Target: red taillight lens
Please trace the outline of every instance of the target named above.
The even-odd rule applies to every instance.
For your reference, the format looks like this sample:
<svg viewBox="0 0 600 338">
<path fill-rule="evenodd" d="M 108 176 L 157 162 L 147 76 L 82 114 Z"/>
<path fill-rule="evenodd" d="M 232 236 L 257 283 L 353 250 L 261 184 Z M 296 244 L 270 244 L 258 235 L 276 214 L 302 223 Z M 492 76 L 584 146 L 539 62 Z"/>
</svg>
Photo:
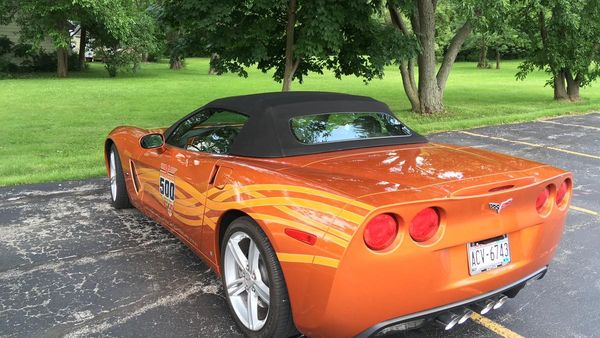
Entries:
<svg viewBox="0 0 600 338">
<path fill-rule="evenodd" d="M 374 250 L 382 250 L 390 246 L 396 237 L 398 230 L 398 225 L 394 217 L 389 214 L 380 214 L 372 219 L 365 227 L 364 236 L 365 245 Z"/>
<path fill-rule="evenodd" d="M 566 180 L 560 185 L 560 186 L 557 191 L 556 196 L 556 204 L 559 205 L 561 204 L 565 197 L 567 193 L 568 189 L 568 184 Z"/>
<path fill-rule="evenodd" d="M 542 212 L 545 206 L 550 195 L 550 190 L 549 186 L 545 187 L 543 191 L 539 194 L 536 200 L 536 208 L 538 212 Z"/>
<path fill-rule="evenodd" d="M 409 233 L 413 240 L 417 242 L 423 242 L 428 240 L 432 238 L 437 232 L 439 228 L 440 222 L 440 217 L 438 211 L 434 208 L 426 208 L 421 211 L 414 217 L 412 221 L 409 229 Z"/>
</svg>

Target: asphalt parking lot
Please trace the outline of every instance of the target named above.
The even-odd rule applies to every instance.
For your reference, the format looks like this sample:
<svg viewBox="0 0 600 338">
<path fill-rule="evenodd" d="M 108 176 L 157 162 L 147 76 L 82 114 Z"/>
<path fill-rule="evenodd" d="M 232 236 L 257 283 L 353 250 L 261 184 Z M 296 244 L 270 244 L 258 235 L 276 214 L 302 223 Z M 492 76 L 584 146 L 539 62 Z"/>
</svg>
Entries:
<svg viewBox="0 0 600 338">
<path fill-rule="evenodd" d="M 122 337 L 234 337 L 240 335 L 227 310 L 220 283 L 209 269 L 170 233 L 135 210 L 116 211 L 110 207 L 107 179 L 4 188 L 0 188 L 0 337 L 78 337 L 85 336 Z M 574 198 L 561 245 L 547 276 L 521 292 L 518 297 L 476 322 L 470 321 L 447 333 L 433 326 L 406 333 L 391 331 L 385 337 L 451 336 L 516 337 L 600 337 L 600 261 L 598 257 L 600 240 L 600 112 L 585 115 L 562 117 L 549 120 L 430 135 L 430 140 L 484 148 L 551 164 L 572 171 L 574 175 Z"/>
</svg>

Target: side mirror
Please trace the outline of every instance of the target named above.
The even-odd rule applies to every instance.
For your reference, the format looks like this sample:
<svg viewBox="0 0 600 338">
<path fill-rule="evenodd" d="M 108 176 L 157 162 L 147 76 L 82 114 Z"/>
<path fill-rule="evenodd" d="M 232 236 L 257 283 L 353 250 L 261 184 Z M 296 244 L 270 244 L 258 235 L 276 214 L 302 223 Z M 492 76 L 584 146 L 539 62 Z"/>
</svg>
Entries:
<svg viewBox="0 0 600 338">
<path fill-rule="evenodd" d="M 154 133 L 155 134 L 150 134 L 146 135 L 141 138 L 140 143 L 141 147 L 145 149 L 154 149 L 163 147 L 164 143 L 164 139 L 162 134 Z"/>
</svg>

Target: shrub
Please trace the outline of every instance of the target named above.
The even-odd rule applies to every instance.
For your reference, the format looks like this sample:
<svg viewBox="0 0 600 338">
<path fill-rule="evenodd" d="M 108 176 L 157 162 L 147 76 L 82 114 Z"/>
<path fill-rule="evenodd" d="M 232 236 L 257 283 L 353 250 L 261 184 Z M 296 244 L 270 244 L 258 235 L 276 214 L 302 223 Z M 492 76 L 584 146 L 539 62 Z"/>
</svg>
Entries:
<svg viewBox="0 0 600 338">
<path fill-rule="evenodd" d="M 99 50 L 99 53 L 105 62 L 105 67 L 110 77 L 116 77 L 119 71 L 130 71 L 135 72 L 139 70 L 140 64 L 140 56 L 134 51 L 129 49 L 113 48 L 104 48 Z"/>
<path fill-rule="evenodd" d="M 8 59 L 8 57 L 11 53 L 13 43 L 5 36 L 0 36 L 0 78 L 5 78 L 13 67 L 14 65 Z"/>
</svg>

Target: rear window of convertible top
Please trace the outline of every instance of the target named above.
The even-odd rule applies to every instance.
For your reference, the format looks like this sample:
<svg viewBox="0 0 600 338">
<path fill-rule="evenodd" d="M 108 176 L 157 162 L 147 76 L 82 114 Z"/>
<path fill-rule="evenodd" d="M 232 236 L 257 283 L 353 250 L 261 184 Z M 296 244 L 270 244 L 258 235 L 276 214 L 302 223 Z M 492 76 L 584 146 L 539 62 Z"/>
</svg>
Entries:
<svg viewBox="0 0 600 338">
<path fill-rule="evenodd" d="M 411 132 L 401 122 L 391 115 L 377 112 L 338 112 L 334 113 L 326 113 L 294 117 L 290 121 L 292 132 L 298 141 L 304 144 L 318 144 L 366 139 L 410 136 Z"/>
</svg>

